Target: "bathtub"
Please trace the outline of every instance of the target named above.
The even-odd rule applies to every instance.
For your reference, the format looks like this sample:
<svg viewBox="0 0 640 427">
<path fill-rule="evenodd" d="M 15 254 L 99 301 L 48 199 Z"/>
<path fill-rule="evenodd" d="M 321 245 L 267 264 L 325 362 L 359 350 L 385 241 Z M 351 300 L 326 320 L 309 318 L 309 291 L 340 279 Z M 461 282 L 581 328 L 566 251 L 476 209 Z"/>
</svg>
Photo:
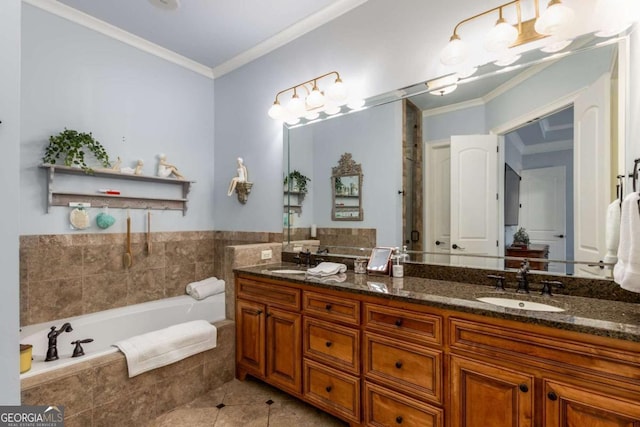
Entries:
<svg viewBox="0 0 640 427">
<path fill-rule="evenodd" d="M 225 319 L 225 294 L 221 293 L 198 301 L 187 295 L 174 297 L 145 303 L 31 325 L 21 328 L 20 343 L 33 345 L 33 362 L 30 370 L 20 375 L 22 379 L 120 351 L 113 344 L 119 340 L 192 320 L 204 320 L 215 322 Z M 64 322 L 70 322 L 73 332 L 59 334 L 57 341 L 59 360 L 44 362 L 49 344 L 47 336 L 52 325 L 59 329 Z M 85 339 L 93 337 L 94 341 L 83 345 L 85 356 L 71 358 L 74 347 L 72 341 Z"/>
</svg>

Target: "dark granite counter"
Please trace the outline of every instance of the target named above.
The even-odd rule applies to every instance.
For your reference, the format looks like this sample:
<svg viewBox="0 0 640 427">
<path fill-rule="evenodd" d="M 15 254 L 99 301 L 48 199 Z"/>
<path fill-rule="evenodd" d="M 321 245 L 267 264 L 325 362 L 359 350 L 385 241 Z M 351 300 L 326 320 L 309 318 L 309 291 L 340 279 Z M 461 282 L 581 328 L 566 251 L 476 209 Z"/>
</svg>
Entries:
<svg viewBox="0 0 640 427">
<path fill-rule="evenodd" d="M 276 264 L 239 268 L 233 271 L 273 279 L 277 279 L 351 293 L 368 295 L 408 302 L 427 305 L 438 308 L 518 321 L 566 330 L 631 341 L 640 342 L 640 305 L 626 302 L 562 295 L 547 297 L 540 296 L 538 291 L 532 291 L 530 295 L 517 294 L 511 289 L 501 293 L 494 291 L 494 287 L 416 277 L 393 278 L 380 275 L 356 274 L 351 270 L 338 278 L 319 278 L 304 274 L 277 273 L 272 270 L 286 269 L 299 270 L 295 264 Z M 529 311 L 517 308 L 508 308 L 478 301 L 478 297 L 500 297 L 541 303 L 563 308 L 564 312 Z"/>
</svg>

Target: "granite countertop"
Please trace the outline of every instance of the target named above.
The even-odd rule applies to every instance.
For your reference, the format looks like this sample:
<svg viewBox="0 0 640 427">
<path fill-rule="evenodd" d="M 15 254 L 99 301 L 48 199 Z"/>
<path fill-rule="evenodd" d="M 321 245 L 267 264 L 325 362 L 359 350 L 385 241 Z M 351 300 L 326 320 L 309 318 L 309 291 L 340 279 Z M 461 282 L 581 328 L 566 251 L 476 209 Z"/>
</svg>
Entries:
<svg viewBox="0 0 640 427">
<path fill-rule="evenodd" d="M 334 277 L 325 279 L 302 274 L 277 273 L 273 271 L 283 269 L 300 270 L 295 264 L 284 263 L 240 268 L 233 269 L 238 273 L 247 273 L 256 276 L 282 280 L 352 293 L 369 295 L 396 300 L 428 305 L 434 307 L 552 327 L 554 328 L 631 341 L 640 342 L 640 306 L 632 303 L 562 295 L 540 296 L 538 291 L 532 291 L 530 295 L 517 294 L 511 289 L 504 292 L 496 292 L 493 287 L 415 277 L 393 278 L 382 275 L 356 274 L 351 270 L 339 276 L 338 282 Z M 498 297 L 537 302 L 563 308 L 563 312 L 532 311 L 515 308 L 508 308 L 478 301 L 478 297 Z"/>
</svg>

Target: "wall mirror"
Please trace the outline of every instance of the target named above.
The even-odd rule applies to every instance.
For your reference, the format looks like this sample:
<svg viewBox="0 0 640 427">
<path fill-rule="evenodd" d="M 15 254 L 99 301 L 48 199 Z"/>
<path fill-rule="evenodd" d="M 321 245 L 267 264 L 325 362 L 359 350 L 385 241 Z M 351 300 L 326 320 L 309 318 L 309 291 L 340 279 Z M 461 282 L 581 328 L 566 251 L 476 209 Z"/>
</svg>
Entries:
<svg viewBox="0 0 640 427">
<path fill-rule="evenodd" d="M 604 222 L 607 207 L 616 197 L 616 175 L 623 174 L 630 163 L 625 156 L 625 119 L 627 100 L 626 70 L 628 65 L 628 36 L 603 40 L 587 35 L 574 40 L 571 51 L 550 55 L 528 51 L 516 65 L 504 68 L 490 64 L 483 66 L 477 74 L 460 82 L 454 92 L 441 96 L 430 94 L 424 82 L 367 100 L 369 108 L 320 122 L 285 129 L 286 163 L 292 168 L 305 167 L 312 172 L 312 185 L 309 191 L 314 205 L 294 226 L 302 231 L 312 224 L 323 227 L 372 228 L 376 230 L 376 246 L 410 246 L 412 261 L 484 268 L 508 268 L 505 259 L 516 230 L 524 225 L 533 244 L 547 246 L 550 262 L 540 269 L 559 274 L 610 278 L 610 270 L 596 265 L 605 255 Z M 330 188 L 324 188 L 332 161 L 345 151 L 353 154 L 368 172 L 367 186 L 359 192 L 367 217 L 359 224 L 339 223 L 327 216 Z M 519 176 L 517 224 L 513 225 L 513 215 L 505 219 L 505 203 L 513 206 L 514 202 L 505 191 L 505 169 Z M 415 138 L 422 153 L 407 152 L 407 141 Z M 284 239 L 295 240 L 305 236 L 287 227 Z"/>
<path fill-rule="evenodd" d="M 361 165 L 353 160 L 350 153 L 344 153 L 341 157 L 337 166 L 333 167 L 331 176 L 332 184 L 332 219 L 336 221 L 363 221 L 363 213 L 361 192 L 363 180 L 362 169 Z"/>
</svg>

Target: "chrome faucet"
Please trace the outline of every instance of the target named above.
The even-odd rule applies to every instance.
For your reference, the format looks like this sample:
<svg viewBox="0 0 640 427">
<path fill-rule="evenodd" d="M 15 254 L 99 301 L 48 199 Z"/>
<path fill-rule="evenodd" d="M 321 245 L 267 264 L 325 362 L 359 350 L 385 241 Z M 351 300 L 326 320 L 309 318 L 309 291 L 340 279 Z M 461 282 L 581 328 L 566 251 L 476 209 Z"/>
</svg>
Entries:
<svg viewBox="0 0 640 427">
<path fill-rule="evenodd" d="M 52 326 L 50 331 L 47 335 L 48 339 L 48 347 L 47 354 L 45 360 L 46 362 L 55 360 L 59 359 L 58 355 L 57 346 L 57 338 L 61 333 L 65 332 L 69 332 L 74 331 L 70 323 L 66 322 L 62 326 L 58 331 L 55 326 Z"/>
<path fill-rule="evenodd" d="M 529 263 L 527 259 L 521 262 L 521 266 L 516 275 L 518 284 L 516 291 L 516 293 L 524 293 L 528 294 L 529 292 L 528 271 L 529 273 Z"/>
</svg>

